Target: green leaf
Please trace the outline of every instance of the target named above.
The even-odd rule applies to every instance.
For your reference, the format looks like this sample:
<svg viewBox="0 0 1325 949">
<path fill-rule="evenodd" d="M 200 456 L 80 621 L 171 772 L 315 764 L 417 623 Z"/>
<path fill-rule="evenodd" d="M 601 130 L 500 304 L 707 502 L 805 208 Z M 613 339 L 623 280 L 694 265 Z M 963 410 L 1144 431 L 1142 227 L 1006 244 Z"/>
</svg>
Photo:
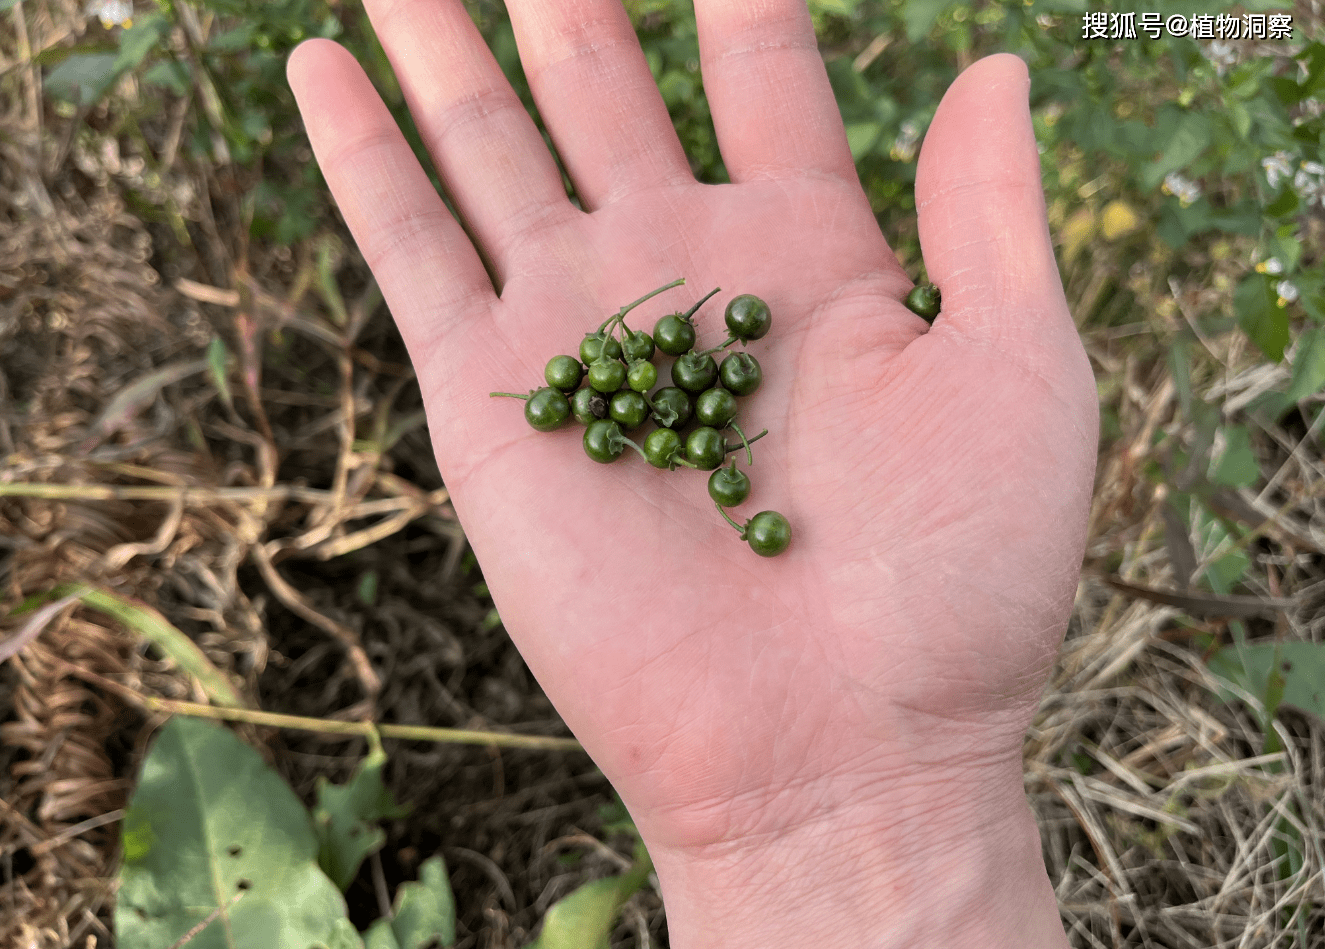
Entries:
<svg viewBox="0 0 1325 949">
<path fill-rule="evenodd" d="M 381 848 L 385 840 L 385 832 L 374 822 L 405 816 L 410 808 L 398 806 L 381 780 L 381 772 L 387 758 L 379 746 L 373 749 L 360 764 L 348 783 L 338 787 L 321 778 L 317 782 L 318 803 L 314 811 L 314 820 L 319 840 L 318 863 L 343 892 L 355 878 L 364 859 Z"/>
<path fill-rule="evenodd" d="M 152 52 L 160 50 L 173 25 L 166 16 L 160 13 L 150 13 L 141 18 L 134 18 L 133 27 L 121 30 L 119 38 L 120 48 L 114 67 L 117 74 L 130 71 L 137 68 Z"/>
<path fill-rule="evenodd" d="M 845 128 L 849 147 L 854 160 L 858 162 L 872 151 L 882 134 L 882 126 L 877 122 L 870 121 L 864 122 L 847 124 Z"/>
<path fill-rule="evenodd" d="M 1209 667 L 1218 677 L 1244 689 L 1268 705 L 1275 699 L 1277 690 L 1282 702 L 1325 720 L 1325 643 L 1307 642 L 1262 642 L 1250 644 L 1226 646 L 1209 659 Z M 1230 702 L 1234 697 L 1231 692 L 1221 691 L 1221 698 Z"/>
<path fill-rule="evenodd" d="M 915 43 L 929 33 L 940 13 L 951 4 L 953 0 L 909 0 L 902 11 L 902 16 L 909 42 Z"/>
<path fill-rule="evenodd" d="M 51 591 L 52 598 L 78 592 L 84 606 L 98 611 L 118 621 L 142 639 L 151 643 L 189 675 L 194 678 L 212 703 L 229 707 L 247 707 L 245 702 L 226 676 L 214 666 L 194 641 L 173 625 L 155 609 L 106 590 L 82 587 L 74 584 L 61 584 Z"/>
<path fill-rule="evenodd" d="M 435 855 L 421 865 L 419 881 L 404 884 L 397 890 L 393 915 L 390 920 L 380 918 L 366 932 L 365 949 L 419 949 L 451 946 L 455 941 L 456 916 L 454 898 L 443 859 Z"/>
<path fill-rule="evenodd" d="M 1325 331 L 1314 327 L 1304 331 L 1299 338 L 1294 357 L 1292 378 L 1285 396 L 1293 402 L 1300 401 L 1313 395 L 1325 387 Z"/>
<path fill-rule="evenodd" d="M 1239 323 L 1242 328 L 1270 359 L 1280 363 L 1290 339 L 1289 322 L 1286 310 L 1276 306 L 1267 281 L 1257 273 L 1244 278 L 1237 288 L 1234 301 Z"/>
<path fill-rule="evenodd" d="M 1169 173 L 1183 169 L 1200 157 L 1211 144 L 1212 138 L 1210 123 L 1206 117 L 1193 112 L 1186 112 L 1178 119 L 1160 156 L 1144 168 L 1141 174 L 1141 186 L 1148 191 L 1157 188 Z"/>
<path fill-rule="evenodd" d="M 43 88 L 51 97 L 76 105 L 91 106 L 102 98 L 118 78 L 116 70 L 117 54 L 96 52 L 70 55 L 45 77 Z"/>
<path fill-rule="evenodd" d="M 232 397 L 228 381 L 228 370 L 229 354 L 224 342 L 220 337 L 216 336 L 210 341 L 207 352 L 207 359 L 209 375 L 227 407 L 233 407 Z"/>
<path fill-rule="evenodd" d="M 1231 487 L 1246 487 L 1255 483 L 1260 479 L 1261 473 L 1255 454 L 1252 448 L 1248 429 L 1241 425 L 1228 425 L 1224 431 L 1226 442 L 1224 450 L 1215 465 L 1209 479 L 1215 483 Z"/>
<path fill-rule="evenodd" d="M 1291 187 L 1285 187 L 1280 195 L 1265 207 L 1266 216 L 1284 218 L 1294 215 L 1299 205 L 1299 197 Z"/>
<path fill-rule="evenodd" d="M 617 914 L 622 904 L 639 889 L 652 869 L 652 864 L 641 842 L 636 845 L 636 859 L 634 865 L 621 876 L 593 881 L 580 887 L 551 907 L 545 916 L 541 933 L 529 949 L 607 949 Z"/>
<path fill-rule="evenodd" d="M 314 949 L 364 949 L 364 942 L 352 923 L 346 918 L 337 918 L 332 926 L 330 936 L 324 943 L 316 944 Z"/>
<path fill-rule="evenodd" d="M 305 809 L 290 789 L 251 749 L 221 725 L 180 716 L 169 721 L 161 730 L 145 762 L 125 817 L 125 859 L 120 871 L 115 920 L 117 944 L 136 949 L 167 949 L 215 912 L 218 916 L 189 941 L 189 949 L 238 949 L 262 945 L 302 949 L 331 941 L 336 920 L 347 916 L 344 899 L 316 864 L 317 840 Z"/>
</svg>

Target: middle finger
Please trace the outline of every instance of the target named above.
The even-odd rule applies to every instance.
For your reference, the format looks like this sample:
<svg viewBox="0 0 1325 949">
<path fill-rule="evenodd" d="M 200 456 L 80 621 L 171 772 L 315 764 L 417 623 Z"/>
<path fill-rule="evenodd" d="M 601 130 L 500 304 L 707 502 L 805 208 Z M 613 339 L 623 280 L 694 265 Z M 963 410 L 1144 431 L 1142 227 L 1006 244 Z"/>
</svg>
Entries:
<svg viewBox="0 0 1325 949">
<path fill-rule="evenodd" d="M 568 200 L 560 172 L 535 125 L 499 67 L 460 0 L 364 0 L 369 16 L 396 74 L 411 113 L 445 187 L 463 220 L 495 271 L 500 289 L 515 246 L 523 236 L 569 220 L 578 213 Z"/>
<path fill-rule="evenodd" d="M 592 210 L 642 188 L 694 182 L 690 167 L 629 18 L 620 0 L 507 0 L 525 72 L 537 105 L 585 209 Z"/>
</svg>

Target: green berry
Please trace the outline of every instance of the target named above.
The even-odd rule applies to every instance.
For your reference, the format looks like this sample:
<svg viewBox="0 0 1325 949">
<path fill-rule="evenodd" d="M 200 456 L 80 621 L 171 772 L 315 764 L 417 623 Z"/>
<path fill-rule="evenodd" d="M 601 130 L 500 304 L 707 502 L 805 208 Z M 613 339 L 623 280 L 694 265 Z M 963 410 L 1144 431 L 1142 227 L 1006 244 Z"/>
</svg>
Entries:
<svg viewBox="0 0 1325 949">
<path fill-rule="evenodd" d="M 622 344 L 623 355 L 628 360 L 650 360 L 654 354 L 655 346 L 653 338 L 647 333 L 643 331 L 633 331 L 628 334 Z"/>
<path fill-rule="evenodd" d="M 721 467 L 713 472 L 708 481 L 708 493 L 713 500 L 723 507 L 732 507 L 741 504 L 748 498 L 751 488 L 751 481 L 745 473 L 733 467 Z"/>
<path fill-rule="evenodd" d="M 656 468 L 674 468 L 683 454 L 682 439 L 675 431 L 667 428 L 658 428 L 648 434 L 643 443 L 643 450 L 646 460 Z"/>
<path fill-rule="evenodd" d="M 545 368 L 545 380 L 549 386 L 567 393 L 575 391 L 579 386 L 584 374 L 584 368 L 576 357 L 567 355 L 558 355 L 549 360 Z"/>
<path fill-rule="evenodd" d="M 673 313 L 661 318 L 655 326 L 653 336 L 657 349 L 670 356 L 679 356 L 691 350 L 696 343 L 696 333 L 693 324 L 681 314 Z"/>
<path fill-rule="evenodd" d="M 695 399 L 695 416 L 701 424 L 718 429 L 722 429 L 735 418 L 737 411 L 736 397 L 723 388 L 712 388 L 704 391 Z"/>
<path fill-rule="evenodd" d="M 642 359 L 637 359 L 629 364 L 626 380 L 630 388 L 639 393 L 646 393 L 656 385 L 658 377 L 657 369 L 652 363 Z"/>
<path fill-rule="evenodd" d="M 908 294 L 904 302 L 907 307 L 922 318 L 928 323 L 932 324 L 940 311 L 941 305 L 941 292 L 933 283 L 926 283 L 915 287 Z"/>
<path fill-rule="evenodd" d="M 764 511 L 757 514 L 747 522 L 742 532 L 742 536 L 756 553 L 765 557 L 777 556 L 787 548 L 791 540 L 791 528 L 786 518 L 776 511 Z"/>
<path fill-rule="evenodd" d="M 692 401 L 689 395 L 681 389 L 669 386 L 658 390 L 652 397 L 653 412 L 652 417 L 661 427 L 672 429 L 679 429 L 691 419 L 694 410 Z"/>
<path fill-rule="evenodd" d="M 553 388 L 542 388 L 529 396 L 525 403 L 525 417 L 529 424 L 538 431 L 548 432 L 559 428 L 570 416 L 570 405 L 563 393 Z"/>
<path fill-rule="evenodd" d="M 626 367 L 614 358 L 599 358 L 589 365 L 588 380 L 591 387 L 599 392 L 608 393 L 613 393 L 620 389 L 626 378 Z"/>
<path fill-rule="evenodd" d="M 722 464 L 726 455 L 726 444 L 721 434 L 713 427 L 701 426 L 692 431 L 686 440 L 685 452 L 687 460 L 701 470 L 714 470 Z"/>
<path fill-rule="evenodd" d="M 608 419 L 598 419 L 587 425 L 583 438 L 584 452 L 592 459 L 601 463 L 609 463 L 616 460 L 624 451 L 626 446 L 619 427 L 615 421 Z"/>
<path fill-rule="evenodd" d="M 719 368 L 719 376 L 723 386 L 738 396 L 745 396 L 754 392 L 759 386 L 762 380 L 762 370 L 757 360 L 747 352 L 733 352 L 724 357 Z"/>
<path fill-rule="evenodd" d="M 676 359 L 671 368 L 671 377 L 674 384 L 689 393 L 696 395 L 712 387 L 718 376 L 717 366 L 711 355 L 701 355 L 694 353 L 686 353 Z"/>
<path fill-rule="evenodd" d="M 744 294 L 734 298 L 727 306 L 724 317 L 728 330 L 732 336 L 743 341 L 757 340 L 766 335 L 771 327 L 771 314 L 766 303 L 758 297 L 748 294 Z"/>
<path fill-rule="evenodd" d="M 609 412 L 611 419 L 617 422 L 623 430 L 628 431 L 640 427 L 648 417 L 650 409 L 647 401 L 641 393 L 629 389 L 625 389 L 615 393 L 611 398 L 609 406 Z"/>
<path fill-rule="evenodd" d="M 613 337 L 606 337 L 601 333 L 588 333 L 580 345 L 579 352 L 581 361 L 587 364 L 591 364 L 604 354 L 605 349 L 608 359 L 619 359 L 622 354 L 620 343 Z"/>
<path fill-rule="evenodd" d="M 587 425 L 600 418 L 605 418 L 608 413 L 608 401 L 604 395 L 591 388 L 581 388 L 572 394 L 569 401 L 572 413 L 579 423 Z"/>
</svg>

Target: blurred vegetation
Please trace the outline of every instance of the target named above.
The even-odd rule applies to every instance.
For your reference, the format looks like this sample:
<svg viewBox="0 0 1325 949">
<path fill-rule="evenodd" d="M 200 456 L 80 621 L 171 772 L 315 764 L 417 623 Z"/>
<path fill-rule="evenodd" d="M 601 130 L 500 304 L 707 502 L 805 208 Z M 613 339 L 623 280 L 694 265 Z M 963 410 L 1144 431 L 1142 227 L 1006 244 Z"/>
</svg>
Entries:
<svg viewBox="0 0 1325 949">
<path fill-rule="evenodd" d="M 1264 508 L 1289 509 L 1314 490 L 1286 476 L 1285 454 L 1306 446 L 1318 459 L 1325 377 L 1325 166 L 1325 54 L 1320 23 L 1298 6 L 1290 39 L 1220 41 L 1188 38 L 1083 39 L 1087 14 L 1127 14 L 1126 4 L 1064 0 L 1012 0 L 957 4 L 939 0 L 810 0 L 810 8 L 865 193 L 904 266 L 918 279 L 922 273 L 913 191 L 917 151 L 944 90 L 964 67 L 989 52 L 1011 51 L 1028 61 L 1049 218 L 1068 297 L 1100 376 L 1103 453 L 1128 434 L 1126 387 L 1175 402 L 1171 422 L 1142 428 L 1147 444 L 1128 444 L 1162 513 L 1172 584 L 1205 606 L 1291 587 L 1293 562 L 1258 556 L 1265 537 L 1285 537 Z M 329 193 L 313 160 L 283 71 L 289 52 L 307 37 L 335 38 L 357 56 L 428 167 L 387 60 L 359 3 L 332 0 L 141 0 L 126 22 L 127 4 L 93 3 L 103 19 L 77 41 L 38 51 L 44 91 L 63 117 L 76 120 L 73 147 L 96 151 L 107 138 L 119 143 L 119 188 L 132 211 L 180 249 L 193 249 L 204 226 L 239 234 L 237 260 L 210 260 L 212 282 L 225 287 L 269 257 L 305 262 L 295 280 L 315 281 L 335 323 L 346 322 L 337 282 L 360 283 Z M 722 183 L 726 176 L 704 94 L 693 7 L 683 0 L 624 0 L 697 179 Z M 1294 644 L 1293 663 L 1278 663 L 1277 645 L 1258 645 L 1249 621 L 1233 620 L 1224 631 L 1192 620 L 1193 640 L 1229 684 L 1259 699 L 1266 752 L 1279 748 L 1272 723 L 1280 700 L 1325 677 L 1320 644 Z M 538 118 L 505 9 L 491 0 L 468 0 L 470 13 L 531 114 Z M 197 221 L 165 172 L 178 160 L 200 168 L 234 210 L 228 220 Z M 1128 579 L 1127 545 L 1117 544 L 1104 557 L 1103 569 Z M 1301 869 L 1300 840 L 1285 832 L 1285 873 Z M 1163 15 L 1208 15 L 1205 2 L 1168 2 Z M 1250 0 L 1224 14 L 1286 12 L 1282 4 Z M 213 374 L 224 391 L 224 350 L 217 350 Z"/>
</svg>

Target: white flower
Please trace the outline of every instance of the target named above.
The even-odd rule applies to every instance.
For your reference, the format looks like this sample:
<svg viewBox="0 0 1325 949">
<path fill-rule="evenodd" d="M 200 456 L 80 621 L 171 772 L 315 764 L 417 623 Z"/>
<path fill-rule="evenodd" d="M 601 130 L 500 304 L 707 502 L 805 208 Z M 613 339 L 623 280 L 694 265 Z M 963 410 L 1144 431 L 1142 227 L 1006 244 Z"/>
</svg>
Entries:
<svg viewBox="0 0 1325 949">
<path fill-rule="evenodd" d="M 915 157 L 919 141 L 919 127 L 914 121 L 908 120 L 901 125 L 900 131 L 890 151 L 890 156 L 894 161 L 903 162 L 909 162 Z"/>
<path fill-rule="evenodd" d="M 1314 202 L 1325 204 L 1325 166 L 1317 162 L 1302 162 L 1293 180 L 1293 187 L 1298 196 L 1303 199 L 1308 206 Z"/>
<path fill-rule="evenodd" d="M 1225 41 L 1215 41 L 1202 48 L 1202 53 L 1215 67 L 1218 75 L 1222 76 L 1229 67 L 1237 63 L 1237 53 L 1235 48 L 1232 44 Z"/>
<path fill-rule="evenodd" d="M 1277 305 L 1282 308 L 1295 301 L 1299 297 L 1299 292 L 1295 285 L 1289 281 L 1285 280 L 1278 283 L 1276 287 L 1276 291 L 1278 295 Z"/>
<path fill-rule="evenodd" d="M 1176 172 L 1171 172 L 1164 180 L 1163 189 L 1165 193 L 1177 196 L 1183 208 L 1190 205 L 1200 197 L 1201 193 L 1199 186 L 1195 183 L 1183 177 Z"/>
<path fill-rule="evenodd" d="M 1265 172 L 1269 188 L 1276 188 L 1281 178 L 1287 178 L 1292 174 L 1291 155 L 1285 151 L 1279 151 L 1274 154 L 1261 159 L 1261 164 Z"/>
<path fill-rule="evenodd" d="M 104 28 L 109 29 L 118 25 L 126 27 L 132 26 L 133 6 L 132 0 L 92 0 L 88 7 L 88 15 L 97 17 L 101 22 Z"/>
<path fill-rule="evenodd" d="M 1284 268 L 1282 263 L 1278 258 L 1272 257 L 1257 264 L 1255 268 L 1257 272 L 1272 275 L 1278 275 L 1284 273 Z"/>
</svg>

